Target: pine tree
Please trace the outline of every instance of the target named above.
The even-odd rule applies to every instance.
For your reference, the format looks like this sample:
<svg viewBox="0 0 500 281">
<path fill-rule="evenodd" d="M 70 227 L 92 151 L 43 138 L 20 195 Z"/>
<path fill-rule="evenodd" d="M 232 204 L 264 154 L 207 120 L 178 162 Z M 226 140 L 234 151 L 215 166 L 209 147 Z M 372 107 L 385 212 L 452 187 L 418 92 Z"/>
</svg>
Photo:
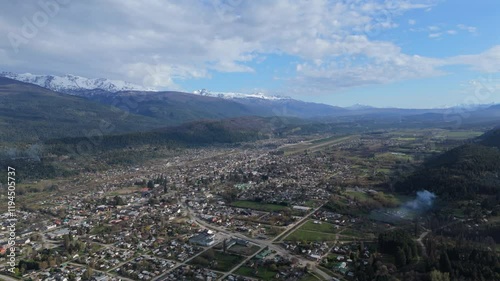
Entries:
<svg viewBox="0 0 500 281">
<path fill-rule="evenodd" d="M 440 256 L 440 262 L 439 260 L 440 268 L 441 272 L 445 272 L 450 273 L 452 272 L 452 268 L 451 263 L 449 259 L 449 257 L 446 251 L 443 251 Z"/>
<path fill-rule="evenodd" d="M 407 261 L 406 255 L 404 251 L 399 246 L 398 248 L 395 257 L 395 262 L 397 267 L 401 267 L 405 265 L 406 265 Z"/>
</svg>

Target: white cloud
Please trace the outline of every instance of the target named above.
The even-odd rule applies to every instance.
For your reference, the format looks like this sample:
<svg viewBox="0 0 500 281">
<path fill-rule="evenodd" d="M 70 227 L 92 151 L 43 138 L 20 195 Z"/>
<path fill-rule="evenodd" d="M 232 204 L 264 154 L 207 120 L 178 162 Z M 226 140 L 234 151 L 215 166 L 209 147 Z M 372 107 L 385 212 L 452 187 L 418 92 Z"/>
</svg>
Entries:
<svg viewBox="0 0 500 281">
<path fill-rule="evenodd" d="M 326 0 L 310 1 L 283 0 L 270 2 L 261 0 L 251 1 L 224 1 L 220 0 L 200 1 L 151 1 L 146 5 L 131 1 L 90 1 L 82 2 L 72 1 L 67 5 L 61 6 L 59 12 L 51 18 L 49 23 L 38 30 L 37 35 L 21 47 L 18 56 L 24 59 L 19 68 L 30 67 L 32 72 L 49 71 L 43 67 L 49 65 L 61 72 L 70 72 L 86 76 L 107 76 L 118 79 L 125 74 L 136 82 L 152 83 L 157 86 L 171 86 L 173 80 L 181 78 L 193 78 L 192 72 L 185 69 L 196 69 L 205 76 L 212 70 L 223 72 L 250 72 L 254 70 L 246 64 L 254 60 L 257 54 L 287 54 L 297 56 L 308 61 L 318 61 L 327 56 L 344 54 L 349 51 L 345 47 L 365 48 L 348 38 L 353 33 L 373 33 L 397 27 L 394 18 L 409 10 L 431 7 L 430 0 L 412 1 L 402 0 L 381 2 L 376 0 L 331 2 Z M 42 10 L 37 5 L 26 2 L 2 2 L 1 7 L 5 14 L 0 20 L 0 32 L 21 34 L 23 27 L 22 17 L 30 18 Z M 139 77 L 137 65 L 162 65 L 160 78 L 150 80 Z M 3 40 L 0 47 L 9 50 L 10 46 Z M 17 57 L 11 51 L 9 57 Z"/>
<path fill-rule="evenodd" d="M 367 52 L 362 49 L 354 50 L 340 60 L 332 60 L 324 64 L 320 67 L 307 63 L 298 64 L 297 69 L 298 75 L 289 91 L 294 92 L 299 92 L 303 91 L 307 88 L 313 89 L 318 92 L 329 92 L 339 89 L 372 84 L 384 84 L 402 80 L 423 78 L 443 75 L 446 73 L 438 69 L 443 64 L 443 60 L 437 59 L 427 58 L 415 55 L 404 55 L 396 45 L 385 45 L 385 42 L 378 46 L 366 46 L 371 50 Z M 359 63 L 359 61 L 367 62 L 369 63 Z"/>
<path fill-rule="evenodd" d="M 440 27 L 436 26 L 428 26 L 428 29 L 431 31 L 436 31 L 440 30 Z"/>
<path fill-rule="evenodd" d="M 462 30 L 464 30 L 470 33 L 476 33 L 477 29 L 476 27 L 464 25 L 465 24 L 458 24 L 457 27 L 458 28 Z"/>
<path fill-rule="evenodd" d="M 467 55 L 463 55 L 452 57 L 447 60 L 447 64 L 456 65 L 468 65 L 473 69 L 485 73 L 493 73 L 500 72 L 500 44 L 489 49 L 484 52 L 479 54 Z"/>
<path fill-rule="evenodd" d="M 416 20 L 412 19 L 409 19 L 408 22 L 409 25 L 415 25 L 416 24 Z"/>
<path fill-rule="evenodd" d="M 432 25 L 425 27 L 417 28 L 413 27 L 409 28 L 409 31 L 414 32 L 418 32 L 427 33 L 429 38 L 441 38 L 446 35 L 455 35 L 459 33 L 459 31 L 463 31 L 471 33 L 476 33 L 477 29 L 474 27 L 466 26 L 462 24 L 456 25 L 457 29 L 450 28 L 445 24 L 440 24 L 438 25 Z"/>
<path fill-rule="evenodd" d="M 344 87 L 388 82 L 434 76 L 444 74 L 438 68 L 444 64 L 442 60 L 405 54 L 400 47 L 391 42 L 376 40 L 377 34 L 397 27 L 396 19 L 408 10 L 432 8 L 434 0 L 400 0 L 380 1 L 376 0 L 314 1 L 279 0 L 225 1 L 220 0 L 198 1 L 193 0 L 179 1 L 148 0 L 147 5 L 133 1 L 94 1 L 72 1 L 51 18 L 49 23 L 39 29 L 36 35 L 20 47 L 19 53 L 15 53 L 7 40 L 0 41 L 0 66 L 15 70 L 55 74 L 72 73 L 83 76 L 122 79 L 152 87 L 177 89 L 179 80 L 209 77 L 212 72 L 253 72 L 252 63 L 258 63 L 264 57 L 274 54 L 283 54 L 296 57 L 300 64 L 295 65 L 298 75 L 293 81 L 304 86 L 315 85 L 319 88 Z M 23 17 L 29 18 L 40 9 L 37 5 L 23 1 L 4 1 L 0 5 L 4 13 L 0 20 L 0 37 L 8 33 L 23 34 Z M 483 69 L 489 69 L 486 63 L 481 67 L 468 56 L 455 60 Z M 434 33 L 438 33 L 439 27 L 431 26 L 427 31 L 435 28 Z M 408 20 L 409 25 L 417 24 L 415 20 Z M 456 28 L 471 30 L 471 26 Z"/>
</svg>

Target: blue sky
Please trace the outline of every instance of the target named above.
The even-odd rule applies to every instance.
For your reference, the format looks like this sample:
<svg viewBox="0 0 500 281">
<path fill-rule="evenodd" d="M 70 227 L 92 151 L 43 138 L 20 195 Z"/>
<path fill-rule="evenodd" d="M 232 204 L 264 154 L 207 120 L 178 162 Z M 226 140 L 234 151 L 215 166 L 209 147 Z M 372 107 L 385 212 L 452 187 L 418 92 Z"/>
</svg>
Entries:
<svg viewBox="0 0 500 281">
<path fill-rule="evenodd" d="M 466 0 L 357 0 L 330 1 L 252 0 L 150 1 L 145 5 L 130 1 L 95 1 L 44 0 L 40 1 L 2 1 L 0 7 L 4 12 L 0 20 L 0 68 L 5 71 L 41 74 L 71 74 L 94 78 L 101 77 L 124 80 L 161 90 L 181 90 L 190 92 L 204 88 L 211 91 L 234 92 L 258 92 L 288 96 L 304 100 L 346 106 L 356 103 L 377 106 L 424 108 L 480 103 L 500 103 L 500 49 L 499 26 L 500 2 L 493 0 L 470 1 Z"/>
</svg>

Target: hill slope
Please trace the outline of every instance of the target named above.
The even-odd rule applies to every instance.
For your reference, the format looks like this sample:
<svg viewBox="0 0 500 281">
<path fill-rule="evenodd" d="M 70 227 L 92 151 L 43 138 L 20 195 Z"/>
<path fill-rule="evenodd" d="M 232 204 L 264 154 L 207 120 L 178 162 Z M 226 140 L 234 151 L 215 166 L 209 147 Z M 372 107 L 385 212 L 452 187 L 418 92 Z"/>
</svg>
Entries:
<svg viewBox="0 0 500 281">
<path fill-rule="evenodd" d="M 0 78 L 0 142 L 31 142 L 60 137 L 72 137 L 83 136 L 92 131 L 99 130 L 102 134 L 119 133 L 148 130 L 162 126 L 160 122 L 151 118 L 130 114 L 118 109 L 96 103 L 83 98 L 59 93 L 37 86 L 5 78 Z"/>
<path fill-rule="evenodd" d="M 220 120 L 204 120 L 192 122 L 173 127 L 169 127 L 146 132 L 132 133 L 106 136 L 99 138 L 98 142 L 93 148 L 93 152 L 106 151 L 144 145 L 195 146 L 199 146 L 223 144 L 236 144 L 236 143 L 269 138 L 284 131 L 287 131 L 287 127 L 302 124 L 301 120 L 286 118 L 260 117 L 239 117 Z M 66 138 L 50 140 L 45 143 L 51 149 L 50 153 L 58 155 L 62 155 L 72 151 L 76 151 L 81 143 L 88 141 L 84 136 L 79 138 Z"/>
<path fill-rule="evenodd" d="M 323 104 L 312 103 L 289 99 L 234 98 L 230 99 L 192 94 L 188 93 L 167 91 L 163 92 L 150 92 L 124 91 L 115 93 L 105 92 L 88 91 L 79 93 L 91 100 L 108 105 L 120 105 L 126 107 L 133 113 L 159 119 L 168 124 L 180 124 L 201 119 L 218 119 L 248 116 L 260 116 L 264 117 L 275 116 L 285 116 L 303 118 L 334 115 L 347 111 L 341 108 Z"/>
<path fill-rule="evenodd" d="M 479 195 L 496 195 L 500 190 L 500 129 L 495 129 L 485 134 L 479 138 L 477 142 L 463 145 L 446 152 L 434 158 L 430 159 L 420 168 L 403 181 L 396 185 L 397 190 L 405 192 L 415 191 L 425 189 L 432 191 L 445 198 L 454 198 L 465 199 L 473 198 Z"/>
</svg>

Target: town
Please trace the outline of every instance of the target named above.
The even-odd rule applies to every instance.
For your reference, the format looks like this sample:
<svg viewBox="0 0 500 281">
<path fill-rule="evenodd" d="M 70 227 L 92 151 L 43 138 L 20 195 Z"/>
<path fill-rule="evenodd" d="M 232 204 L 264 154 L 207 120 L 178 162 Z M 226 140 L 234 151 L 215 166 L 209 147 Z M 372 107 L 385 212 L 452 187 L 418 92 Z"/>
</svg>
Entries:
<svg viewBox="0 0 500 281">
<path fill-rule="evenodd" d="M 419 131 L 387 132 L 381 134 L 337 136 L 326 135 L 264 140 L 240 146 L 197 148 L 188 149 L 151 160 L 138 166 L 116 166 L 97 172 L 82 171 L 78 176 L 19 184 L 17 188 L 23 192 L 18 197 L 16 249 L 19 264 L 14 275 L 9 275 L 6 265 L 7 238 L 0 241 L 2 279 L 9 280 L 99 280 L 359 280 L 357 274 L 376 259 L 381 262 L 379 276 L 394 270 L 391 260 L 377 250 L 378 233 L 399 227 L 415 227 L 418 236 L 429 226 L 417 222 L 418 214 L 411 218 L 400 218 L 398 223 L 378 218 L 375 212 L 398 207 L 412 198 L 391 194 L 389 181 L 394 172 L 419 163 L 430 150 L 444 150 L 467 136 L 457 137 L 441 130 L 428 129 Z M 2 227 L 2 237 L 7 237 L 8 226 L 5 222 Z M 414 257 L 419 249 L 413 249 Z"/>
</svg>

